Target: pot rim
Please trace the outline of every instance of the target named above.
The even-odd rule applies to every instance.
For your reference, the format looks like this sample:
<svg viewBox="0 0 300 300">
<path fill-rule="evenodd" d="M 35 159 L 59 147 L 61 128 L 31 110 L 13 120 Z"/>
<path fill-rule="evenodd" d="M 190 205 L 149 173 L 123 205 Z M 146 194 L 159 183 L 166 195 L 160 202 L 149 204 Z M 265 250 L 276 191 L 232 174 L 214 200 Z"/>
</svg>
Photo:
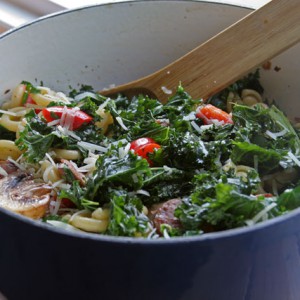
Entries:
<svg viewBox="0 0 300 300">
<path fill-rule="evenodd" d="M 177 243 L 189 243 L 193 242 L 200 243 L 210 240 L 219 240 L 253 233 L 279 224 L 287 220 L 299 217 L 300 213 L 300 208 L 295 209 L 287 214 L 270 219 L 254 225 L 252 226 L 235 228 L 217 232 L 207 233 L 200 235 L 184 237 L 173 237 L 169 239 L 153 239 L 112 236 L 82 232 L 70 231 L 58 228 L 42 222 L 28 218 L 0 207 L 0 214 L 8 216 L 12 219 L 30 226 L 55 233 L 61 235 L 73 237 L 79 239 L 87 239 L 95 241 L 111 243 L 130 244 L 161 245 Z M 87 5 L 72 9 L 68 9 L 44 16 L 23 24 L 15 28 L 11 29 L 0 35 L 0 40 L 5 38 L 11 35 L 37 23 L 43 22 L 63 15 L 97 7 L 116 5 L 127 5 L 131 3 L 154 2 L 187 2 L 186 0 L 127 0 L 123 1 L 121 0 L 112 2 L 108 0 L 100 4 Z M 196 0 L 188 0 L 188 2 L 202 3 L 235 7 L 249 9 L 250 11 L 255 7 L 250 4 L 240 4 L 230 3 L 230 0 L 226 2 L 222 1 Z"/>
<path fill-rule="evenodd" d="M 0 207 L 0 216 L 5 215 L 12 219 L 12 221 L 17 221 L 19 222 L 35 228 L 49 231 L 53 233 L 78 239 L 88 239 L 97 242 L 101 242 L 123 244 L 159 245 L 172 244 L 200 243 L 204 243 L 211 240 L 224 240 L 241 236 L 251 235 L 264 230 L 268 230 L 271 228 L 279 225 L 286 221 L 300 217 L 300 208 L 297 208 L 283 215 L 249 226 L 241 227 L 215 232 L 207 233 L 199 235 L 179 237 L 173 237 L 169 239 L 162 238 L 154 239 L 141 238 L 117 236 L 113 236 L 90 233 L 82 231 L 71 231 L 53 226 L 50 225 L 41 221 L 31 219 L 22 215 L 12 212 Z"/>
</svg>

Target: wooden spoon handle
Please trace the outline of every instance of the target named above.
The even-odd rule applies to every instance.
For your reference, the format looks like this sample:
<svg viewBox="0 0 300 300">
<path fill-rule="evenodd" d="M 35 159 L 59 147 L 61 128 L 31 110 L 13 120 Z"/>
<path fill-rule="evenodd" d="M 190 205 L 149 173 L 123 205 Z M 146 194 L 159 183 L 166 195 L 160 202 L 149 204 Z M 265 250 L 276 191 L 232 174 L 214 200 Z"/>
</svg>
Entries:
<svg viewBox="0 0 300 300">
<path fill-rule="evenodd" d="M 174 93 L 180 81 L 185 89 L 192 97 L 197 98 L 201 97 L 205 99 L 229 85 L 269 59 L 272 58 L 295 44 L 300 40 L 300 0 L 273 0 L 264 6 L 248 15 L 228 28 L 169 65 L 158 71 L 150 75 L 127 84 L 118 87 L 109 91 L 114 93 L 130 89 L 135 89 L 144 88 L 151 91 L 162 101 L 166 101 L 169 96 L 165 92 L 169 90 Z"/>
</svg>

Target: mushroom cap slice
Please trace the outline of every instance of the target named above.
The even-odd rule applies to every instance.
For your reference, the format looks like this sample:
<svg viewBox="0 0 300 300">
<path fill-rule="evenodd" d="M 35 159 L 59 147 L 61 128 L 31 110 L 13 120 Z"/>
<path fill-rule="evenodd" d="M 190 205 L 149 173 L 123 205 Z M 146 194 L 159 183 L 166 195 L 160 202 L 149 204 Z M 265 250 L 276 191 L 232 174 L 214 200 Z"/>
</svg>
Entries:
<svg viewBox="0 0 300 300">
<path fill-rule="evenodd" d="M 4 208 L 19 214 L 29 217 L 33 219 L 38 219 L 44 216 L 49 206 L 50 198 L 51 187 L 42 182 L 39 182 L 33 179 L 31 175 L 19 169 L 15 170 L 14 171 L 12 167 L 12 173 L 7 172 L 7 176 L 0 176 L 0 207 Z"/>
</svg>

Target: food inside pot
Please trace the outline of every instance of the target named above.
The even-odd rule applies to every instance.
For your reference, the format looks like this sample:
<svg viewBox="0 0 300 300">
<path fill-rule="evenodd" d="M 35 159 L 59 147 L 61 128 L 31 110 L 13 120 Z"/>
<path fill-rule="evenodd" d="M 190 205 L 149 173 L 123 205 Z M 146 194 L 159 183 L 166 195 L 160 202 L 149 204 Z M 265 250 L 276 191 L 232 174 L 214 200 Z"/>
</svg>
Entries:
<svg viewBox="0 0 300 300">
<path fill-rule="evenodd" d="M 100 95 L 88 86 L 82 86 L 80 90 L 72 90 L 69 95 L 24 81 L 16 86 L 9 101 L 2 105 L 0 125 L 0 183 L 1 195 L 0 206 L 10 210 L 66 229 L 105 235 L 139 237 L 154 239 L 180 236 L 197 235 L 239 227 L 250 226 L 286 213 L 300 206 L 299 168 L 300 164 L 300 142 L 297 124 L 292 124 L 282 111 L 265 99 L 257 70 L 209 99 L 192 99 L 181 85 L 165 105 L 145 95 L 139 95 L 130 99 L 120 95 L 114 99 Z"/>
</svg>

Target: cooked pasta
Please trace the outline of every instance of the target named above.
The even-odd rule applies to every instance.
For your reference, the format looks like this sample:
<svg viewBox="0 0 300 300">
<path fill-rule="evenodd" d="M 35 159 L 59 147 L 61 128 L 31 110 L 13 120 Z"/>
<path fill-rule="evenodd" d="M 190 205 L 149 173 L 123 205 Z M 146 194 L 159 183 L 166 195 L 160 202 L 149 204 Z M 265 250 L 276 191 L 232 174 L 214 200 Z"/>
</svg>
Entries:
<svg viewBox="0 0 300 300">
<path fill-rule="evenodd" d="M 81 155 L 79 151 L 78 150 L 74 150 L 60 149 L 53 148 L 53 152 L 55 153 L 55 157 L 58 159 L 75 160 L 79 160 L 81 157 Z"/>
<path fill-rule="evenodd" d="M 91 216 L 93 219 L 102 220 L 109 220 L 110 212 L 111 211 L 107 208 L 102 208 L 100 207 L 98 208 L 92 212 Z"/>
<path fill-rule="evenodd" d="M 20 157 L 22 153 L 13 141 L 7 140 L 0 140 L 0 160 L 6 160 L 9 158 L 11 158 L 15 160 L 19 158 Z"/>
<path fill-rule="evenodd" d="M 10 131 L 17 132 L 20 125 L 24 117 L 28 111 L 29 110 L 23 107 L 15 107 L 8 110 L 6 114 L 5 112 L 1 117 L 0 120 L 0 124 L 8 130 Z"/>
<path fill-rule="evenodd" d="M 235 103 L 240 104 L 242 104 L 243 103 L 239 95 L 238 94 L 238 93 L 233 92 L 229 92 L 227 98 L 226 103 L 227 101 L 227 111 L 230 112 L 232 111 L 232 107 Z"/>
<path fill-rule="evenodd" d="M 98 233 L 105 232 L 108 226 L 108 219 L 96 219 L 92 217 L 90 212 L 86 210 L 82 210 L 84 211 L 80 211 L 75 214 L 70 218 L 69 223 L 75 227 L 88 232 Z"/>
<path fill-rule="evenodd" d="M 256 91 L 252 89 L 243 89 L 241 95 L 242 101 L 244 105 L 251 106 L 262 102 L 262 98 L 260 94 Z"/>
<path fill-rule="evenodd" d="M 239 104 L 243 105 L 250 106 L 260 103 L 262 103 L 262 98 L 260 94 L 256 91 L 252 89 L 244 89 L 241 91 L 241 95 L 240 95 L 236 92 L 229 91 L 227 98 L 227 111 L 230 112 L 232 111 L 232 108 L 234 104 Z"/>
<path fill-rule="evenodd" d="M 247 181 L 248 173 L 250 171 L 254 169 L 248 166 L 241 165 L 237 165 L 235 168 L 235 172 L 236 176 L 240 177 L 245 181 Z"/>
<path fill-rule="evenodd" d="M 13 91 L 12 94 L 10 101 L 5 102 L 2 106 L 3 109 L 7 109 L 16 107 L 20 107 L 22 104 L 22 100 L 26 86 L 24 84 L 20 84 L 16 86 Z"/>
<path fill-rule="evenodd" d="M 32 99 L 34 100 L 36 104 L 40 106 L 47 107 L 50 103 L 55 102 L 63 102 L 67 104 L 69 104 L 70 103 L 68 99 L 62 94 L 59 94 L 57 93 L 54 95 L 46 93 L 45 94 L 39 93 L 35 93 L 31 95 Z"/>
</svg>

